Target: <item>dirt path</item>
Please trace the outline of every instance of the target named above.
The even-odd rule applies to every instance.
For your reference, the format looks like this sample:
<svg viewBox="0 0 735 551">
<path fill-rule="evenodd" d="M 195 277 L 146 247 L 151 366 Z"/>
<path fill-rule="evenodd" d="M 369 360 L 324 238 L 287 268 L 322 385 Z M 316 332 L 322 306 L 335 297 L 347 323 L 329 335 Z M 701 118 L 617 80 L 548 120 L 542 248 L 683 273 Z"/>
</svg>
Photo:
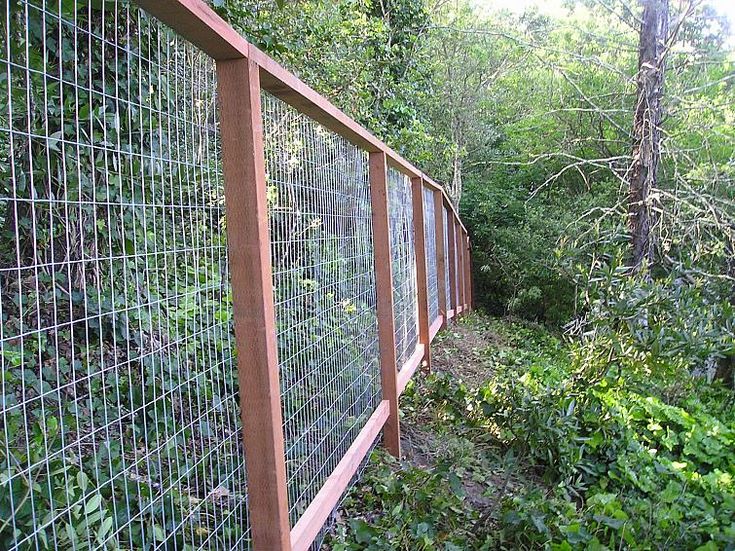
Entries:
<svg viewBox="0 0 735 551">
<path fill-rule="evenodd" d="M 404 462 L 423 469 L 434 469 L 440 462 L 449 460 L 458 467 L 456 474 L 460 477 L 465 495 L 475 508 L 491 523 L 500 509 L 500 505 L 504 498 L 514 495 L 523 487 L 540 485 L 541 481 L 528 468 L 524 461 L 507 454 L 503 448 L 486 429 L 475 431 L 454 420 L 456 430 L 442 430 L 441 423 L 436 422 L 441 413 L 436 410 L 441 407 L 427 397 L 422 409 L 418 409 L 407 416 L 401 427 Z M 432 346 L 432 372 L 450 374 L 452 379 L 460 381 L 469 389 L 478 389 L 493 378 L 492 355 L 512 346 L 504 337 L 493 330 L 486 318 L 470 316 L 440 333 Z M 418 392 L 422 392 L 422 381 L 417 379 Z"/>
<path fill-rule="evenodd" d="M 487 353 L 490 348 L 501 348 L 507 345 L 505 341 L 500 335 L 493 332 L 488 325 L 473 317 L 451 324 L 449 328 L 445 330 L 437 336 L 437 340 L 432 345 L 432 368 L 436 371 L 441 371 L 449 373 L 465 382 L 469 386 L 475 388 L 480 386 L 491 378 L 492 373 L 488 368 Z"/>
<path fill-rule="evenodd" d="M 347 549 L 365 549 L 361 543 L 374 528 L 381 537 L 391 537 L 388 533 L 400 533 L 411 541 L 411 504 L 404 513 L 404 503 L 412 503 L 420 509 L 437 496 L 436 507 L 443 508 L 450 494 L 455 501 L 451 514 L 463 519 L 458 525 L 446 519 L 446 508 L 431 513 L 431 524 L 441 525 L 445 535 L 468 531 L 474 544 L 493 532 L 499 524 L 507 499 L 531 488 L 540 488 L 540 481 L 523 458 L 514 457 L 502 440 L 494 424 L 478 413 L 477 391 L 493 379 L 499 359 L 514 352 L 513 334 L 502 336 L 503 324 L 474 313 L 439 333 L 432 345 L 432 375 L 417 373 L 412 380 L 412 385 L 401 398 L 402 459 L 398 461 L 378 454 L 366 468 L 362 483 L 352 489 L 336 521 L 346 541 L 352 542 Z M 421 482 L 432 481 L 435 485 L 438 478 L 443 481 L 431 497 L 426 496 Z M 350 519 L 364 521 L 365 534 L 359 536 L 348 528 Z"/>
<path fill-rule="evenodd" d="M 470 388 L 477 388 L 489 380 L 492 374 L 483 360 L 489 348 L 503 346 L 504 342 L 501 337 L 490 331 L 488 327 L 473 318 L 454 323 L 438 334 L 432 345 L 432 371 L 436 373 L 447 373 L 462 381 Z M 432 416 L 431 405 L 425 411 L 418 411 L 402 424 L 402 446 L 405 459 L 413 465 L 423 468 L 430 468 L 434 466 L 438 457 L 442 456 L 446 437 L 437 435 L 430 428 L 432 424 L 426 416 Z M 419 389 L 422 385 L 421 379 L 415 379 Z M 416 377 L 425 376 L 417 373 Z"/>
</svg>

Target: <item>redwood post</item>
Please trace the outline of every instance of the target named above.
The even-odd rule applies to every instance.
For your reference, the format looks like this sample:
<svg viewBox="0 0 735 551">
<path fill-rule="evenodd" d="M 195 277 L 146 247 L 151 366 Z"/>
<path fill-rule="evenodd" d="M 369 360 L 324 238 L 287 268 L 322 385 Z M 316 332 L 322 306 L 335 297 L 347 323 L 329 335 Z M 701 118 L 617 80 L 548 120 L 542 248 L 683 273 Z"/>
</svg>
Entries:
<svg viewBox="0 0 735 551">
<path fill-rule="evenodd" d="M 228 246 L 231 277 L 241 414 L 247 469 L 250 524 L 254 549 L 258 551 L 290 551 L 290 534 L 282 415 L 281 408 L 271 264 L 259 74 L 259 66 L 246 58 L 217 62 Z"/>
<path fill-rule="evenodd" d="M 428 309 L 428 288 L 425 236 L 423 198 L 423 182 L 421 177 L 411 178 L 414 234 L 417 282 L 418 316 L 419 344 L 424 345 L 424 360 L 428 369 L 431 370 L 430 335 L 430 323 Z"/>
<path fill-rule="evenodd" d="M 436 253 L 437 257 L 436 262 L 439 311 L 443 318 L 441 328 L 446 327 L 447 321 L 447 303 L 445 273 L 446 268 L 444 250 L 445 252 L 443 194 L 440 188 L 433 191 L 434 207 L 434 212 L 436 243 Z"/>
<path fill-rule="evenodd" d="M 377 309 L 381 378 L 383 399 L 389 401 L 389 415 L 384 427 L 384 443 L 389 452 L 396 457 L 401 457 L 398 402 L 397 367 L 396 362 L 392 273 L 390 243 L 390 231 L 388 205 L 387 172 L 387 161 L 385 151 L 376 151 L 369 154 L 369 171 L 374 241 L 374 260 L 376 283 Z"/>
<path fill-rule="evenodd" d="M 455 249 L 455 276 L 454 300 L 455 316 L 458 316 L 461 305 L 461 296 L 460 298 L 461 290 L 461 248 L 459 244 L 459 224 L 458 220 L 455 216 L 453 219 L 453 226 L 454 234 L 453 238 Z"/>
</svg>

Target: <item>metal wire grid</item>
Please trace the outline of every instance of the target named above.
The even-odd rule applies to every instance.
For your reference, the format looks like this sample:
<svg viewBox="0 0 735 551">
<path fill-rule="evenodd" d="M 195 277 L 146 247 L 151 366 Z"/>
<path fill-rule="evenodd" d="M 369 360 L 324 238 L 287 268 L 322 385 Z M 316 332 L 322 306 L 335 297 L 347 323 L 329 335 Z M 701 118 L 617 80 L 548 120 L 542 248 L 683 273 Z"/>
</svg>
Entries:
<svg viewBox="0 0 735 551">
<path fill-rule="evenodd" d="M 455 309 L 460 306 L 458 299 L 459 293 L 459 246 L 457 237 L 458 233 L 456 225 L 455 226 L 453 236 L 452 236 L 455 254 L 454 257 L 454 278 L 455 288 L 454 295 L 452 299 L 455 304 L 454 305 Z"/>
<path fill-rule="evenodd" d="M 450 266 L 449 249 L 450 245 L 449 240 L 449 218 L 450 214 L 446 206 L 443 206 L 442 210 L 443 214 L 444 250 L 444 261 L 445 271 L 444 276 L 445 294 L 448 310 L 453 308 L 453 301 L 450 290 Z"/>
<path fill-rule="evenodd" d="M 291 523 L 296 522 L 341 459 L 381 400 L 372 226 L 367 154 L 274 97 L 263 93 L 263 113 L 275 300 Z"/>
<path fill-rule="evenodd" d="M 232 333 L 213 62 L 140 11 L 124 2 L 73 0 L 6 1 L 0 21 L 0 258 L 0 549 L 98 548 L 149 549 L 175 548 L 228 549 L 247 548 L 249 524 Z"/>
<path fill-rule="evenodd" d="M 333 530 L 339 517 L 338 513 L 348 492 L 346 492 L 341 495 L 339 500 L 335 505 L 329 517 L 318 534 L 315 538 L 310 547 L 310 551 L 321 551 L 329 548 L 323 545 L 326 538 Z M 380 440 L 380 436 L 378 435 L 361 461 L 356 472 L 351 479 L 348 487 L 354 486 L 363 476 L 366 469 L 370 463 L 372 455 L 376 447 L 378 447 Z"/>
<path fill-rule="evenodd" d="M 463 270 L 461 252 L 460 252 L 463 246 L 461 230 L 458 226 L 456 229 L 455 236 L 456 250 L 457 252 L 455 256 L 456 276 L 456 282 L 457 296 L 459 301 L 462 301 L 461 293 L 462 283 L 462 274 Z M 463 306 L 461 303 L 458 305 Z"/>
<path fill-rule="evenodd" d="M 390 167 L 388 173 L 388 186 L 390 239 L 393 285 L 394 319 L 397 367 L 401 368 L 415 351 L 418 341 L 418 298 L 411 184 L 409 177 Z"/>
<path fill-rule="evenodd" d="M 425 239 L 426 263 L 428 285 L 427 289 L 429 316 L 429 322 L 430 324 L 439 317 L 438 290 L 438 285 L 439 279 L 437 265 L 435 211 L 434 194 L 432 190 L 428 188 L 423 188 L 424 227 Z"/>
</svg>

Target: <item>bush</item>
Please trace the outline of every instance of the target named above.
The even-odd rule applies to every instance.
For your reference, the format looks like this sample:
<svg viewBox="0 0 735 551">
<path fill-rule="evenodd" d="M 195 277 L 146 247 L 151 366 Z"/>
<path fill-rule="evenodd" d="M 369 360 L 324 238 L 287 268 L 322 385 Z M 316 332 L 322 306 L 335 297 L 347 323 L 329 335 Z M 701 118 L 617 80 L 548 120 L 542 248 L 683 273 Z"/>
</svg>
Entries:
<svg viewBox="0 0 735 551">
<path fill-rule="evenodd" d="M 674 369 L 659 371 L 659 380 L 642 382 L 635 375 L 629 379 L 630 364 L 613 365 L 598 379 L 599 366 L 589 366 L 590 357 L 577 350 L 560 385 L 559 363 L 545 364 L 538 356 L 524 367 L 502 366 L 494 382 L 479 391 L 487 418 L 497 425 L 506 444 L 541 467 L 552 488 L 551 493 L 530 492 L 506 502 L 499 539 L 512 546 L 550 545 L 553 549 L 596 549 L 620 547 L 681 549 L 733 547 L 735 541 L 735 425 L 732 421 L 732 408 L 722 407 L 723 392 L 701 380 L 688 379 L 689 396 L 676 396 L 677 404 L 664 402 L 666 378 L 660 373 L 677 373 Z"/>
</svg>

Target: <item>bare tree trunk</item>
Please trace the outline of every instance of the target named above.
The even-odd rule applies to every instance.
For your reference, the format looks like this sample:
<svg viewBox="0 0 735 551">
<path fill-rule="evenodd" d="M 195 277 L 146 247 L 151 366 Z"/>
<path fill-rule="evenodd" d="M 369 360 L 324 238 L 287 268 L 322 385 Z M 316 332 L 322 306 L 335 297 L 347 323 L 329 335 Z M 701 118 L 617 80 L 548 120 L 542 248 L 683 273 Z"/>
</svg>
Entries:
<svg viewBox="0 0 735 551">
<path fill-rule="evenodd" d="M 461 199 L 462 191 L 462 157 L 458 145 L 458 150 L 454 153 L 453 162 L 453 174 L 451 186 L 451 196 L 457 205 Z"/>
<path fill-rule="evenodd" d="M 735 389 L 735 354 L 731 354 L 723 358 L 720 358 L 714 378 L 720 379 L 730 388 Z M 727 270 L 727 275 L 735 280 L 735 222 L 731 226 L 732 232 L 726 245 L 726 252 L 728 253 Z M 731 291 L 729 299 L 731 305 L 735 306 L 735 287 Z"/>
<path fill-rule="evenodd" d="M 629 171 L 629 220 L 632 244 L 631 267 L 635 271 L 650 267 L 653 260 L 654 244 L 651 233 L 655 223 L 654 198 L 651 191 L 656 188 L 660 158 L 661 120 L 662 116 L 661 101 L 663 93 L 666 51 L 666 41 L 668 36 L 669 0 L 641 0 L 644 7 L 640 35 L 637 83 L 637 101 L 634 118 L 633 133 L 633 161 Z"/>
<path fill-rule="evenodd" d="M 462 168 L 464 141 L 463 122 L 459 110 L 464 108 L 461 101 L 459 106 L 453 106 L 454 112 L 452 115 L 452 124 L 451 128 L 452 134 L 452 141 L 455 149 L 454 150 L 452 160 L 452 180 L 450 186 L 451 190 L 449 194 L 453 201 L 458 205 L 462 194 Z"/>
</svg>

